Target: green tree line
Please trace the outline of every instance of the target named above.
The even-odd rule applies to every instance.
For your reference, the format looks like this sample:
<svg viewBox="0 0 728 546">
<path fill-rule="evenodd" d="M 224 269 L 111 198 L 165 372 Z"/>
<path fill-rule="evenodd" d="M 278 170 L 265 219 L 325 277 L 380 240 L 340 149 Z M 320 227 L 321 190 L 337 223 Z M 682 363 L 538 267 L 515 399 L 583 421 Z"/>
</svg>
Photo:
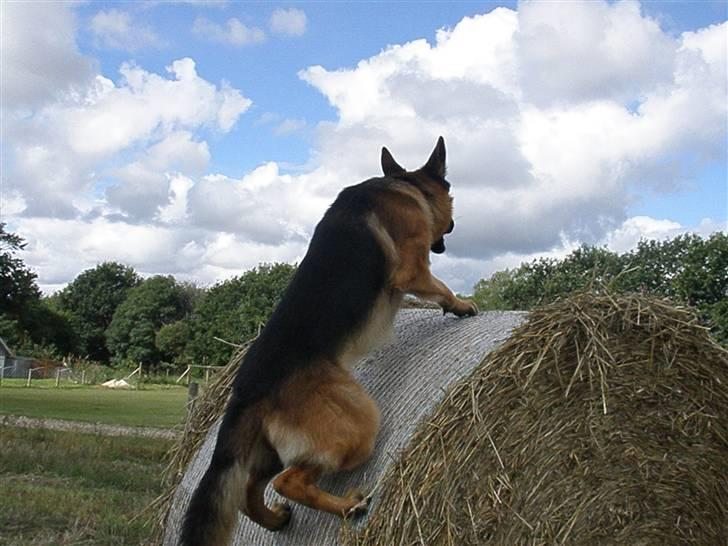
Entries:
<svg viewBox="0 0 728 546">
<path fill-rule="evenodd" d="M 178 281 L 174 277 L 157 275 L 143 279 L 133 268 L 114 262 L 106 262 L 82 272 L 62 290 L 49 297 L 43 297 L 37 283 L 37 276 L 16 254 L 26 246 L 21 236 L 5 231 L 4 223 L 0 225 L 0 336 L 17 352 L 25 355 L 57 359 L 72 355 L 115 366 L 127 366 L 141 363 L 152 369 L 166 365 L 206 364 L 223 365 L 230 359 L 235 345 L 251 339 L 266 320 L 282 296 L 296 266 L 283 263 L 263 264 L 241 275 L 205 288 Z"/>
<path fill-rule="evenodd" d="M 244 274 L 204 288 L 166 276 L 141 277 L 133 268 L 114 262 L 105 262 L 81 273 L 61 291 L 45 298 L 37 286 L 37 276 L 17 255 L 26 246 L 22 238 L 0 226 L 0 336 L 20 354 L 59 359 L 70 354 L 113 366 L 143 365 L 153 369 L 165 365 L 207 364 L 218 365 L 228 362 L 235 346 L 254 337 L 281 298 L 295 270 L 294 264 L 262 264 Z M 605 248 L 583 245 L 562 259 L 541 258 L 504 271 L 499 271 L 475 284 L 473 297 L 482 310 L 514 309 L 527 310 L 585 288 L 609 284 L 614 290 L 652 293 L 696 307 L 721 343 L 728 344 L 728 235 L 719 232 L 708 238 L 687 234 L 665 241 L 641 241 L 633 251 L 619 254 Z"/>
<path fill-rule="evenodd" d="M 648 293 L 668 298 L 677 303 L 690 305 L 697 308 L 717 339 L 724 344 L 728 344 L 728 235 L 718 232 L 707 238 L 688 233 L 666 241 L 642 240 L 634 250 L 620 254 L 601 247 L 582 245 L 563 259 L 541 258 L 525 263 L 516 268 L 497 272 L 475 284 L 473 297 L 481 310 L 527 310 L 540 305 L 550 303 L 577 290 L 608 285 L 616 291 Z"/>
</svg>

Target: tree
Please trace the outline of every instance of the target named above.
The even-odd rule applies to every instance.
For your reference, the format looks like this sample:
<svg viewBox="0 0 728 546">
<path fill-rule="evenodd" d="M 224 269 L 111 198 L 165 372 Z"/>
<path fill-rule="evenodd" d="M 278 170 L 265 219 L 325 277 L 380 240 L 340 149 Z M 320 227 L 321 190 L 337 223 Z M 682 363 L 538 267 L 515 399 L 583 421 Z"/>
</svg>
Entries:
<svg viewBox="0 0 728 546">
<path fill-rule="evenodd" d="M 126 299 L 118 307 L 106 332 L 107 344 L 115 362 L 131 361 L 156 366 L 164 356 L 156 344 L 157 333 L 164 325 L 176 322 L 191 312 L 192 308 L 188 291 L 171 276 L 156 276 L 148 279 L 130 290 Z"/>
<path fill-rule="evenodd" d="M 37 275 L 24 265 L 23 260 L 15 256 L 17 252 L 23 250 L 26 245 L 23 238 L 5 230 L 6 223 L 0 223 L 0 313 L 4 315 L 7 320 L 17 320 L 20 316 L 22 311 L 29 303 L 39 301 L 41 296 L 40 290 L 36 283 Z"/>
<path fill-rule="evenodd" d="M 73 352 L 76 348 L 76 336 L 68 317 L 48 304 L 48 298 L 41 298 L 41 292 L 36 283 L 36 274 L 25 265 L 15 254 L 25 248 L 26 244 L 21 236 L 5 231 L 5 224 L 0 223 L 0 313 L 0 335 L 16 351 L 28 356 L 52 355 L 58 357 Z"/>
<path fill-rule="evenodd" d="M 192 315 L 190 327 L 192 335 L 185 351 L 185 357 L 188 361 L 200 363 L 205 362 L 211 365 L 222 365 L 227 363 L 233 351 L 232 347 L 216 340 L 215 337 L 234 343 L 241 343 L 255 336 L 260 326 L 266 321 L 281 298 L 295 271 L 295 266 L 288 264 L 278 263 L 273 265 L 264 264 L 242 275 L 217 284 L 210 288 Z"/>
<path fill-rule="evenodd" d="M 716 233 L 706 239 L 694 234 L 684 234 L 667 241 L 641 240 L 633 251 L 619 255 L 604 248 L 583 245 L 561 260 L 543 258 L 521 264 L 518 268 L 494 273 L 490 278 L 479 281 L 474 288 L 474 298 L 483 309 L 529 309 L 535 306 L 552 302 L 556 299 L 594 284 L 607 283 L 619 291 L 648 293 L 696 306 L 719 341 L 728 344 L 728 234 Z"/>
<path fill-rule="evenodd" d="M 66 313 L 53 308 L 44 298 L 27 306 L 19 323 L 25 335 L 17 344 L 18 350 L 29 356 L 54 355 L 58 358 L 75 353 L 78 349 L 78 337 L 73 327 L 71 317 Z"/>
<path fill-rule="evenodd" d="M 674 291 L 680 299 L 698 307 L 717 304 L 728 298 L 728 235 L 724 233 L 716 233 L 707 239 L 696 238 L 692 240 L 691 248 L 681 257 L 681 266 L 673 281 Z"/>
<path fill-rule="evenodd" d="M 106 344 L 105 331 L 109 326 L 118 307 L 126 298 L 129 291 L 140 283 L 140 278 L 132 268 L 115 262 L 105 262 L 80 274 L 64 289 L 57 296 L 58 307 L 72 316 L 72 321 L 79 338 L 79 351 L 92 359 L 105 362 L 109 361 L 110 354 Z"/>
<path fill-rule="evenodd" d="M 163 360 L 170 363 L 179 364 L 183 363 L 185 350 L 192 335 L 191 322 L 188 316 L 182 319 L 162 326 L 157 333 L 155 339 L 155 344 Z"/>
<path fill-rule="evenodd" d="M 505 292 L 513 283 L 515 271 L 507 269 L 493 273 L 489 279 L 482 279 L 475 285 L 472 299 L 476 304 L 480 310 L 506 310 L 511 308 Z"/>
</svg>

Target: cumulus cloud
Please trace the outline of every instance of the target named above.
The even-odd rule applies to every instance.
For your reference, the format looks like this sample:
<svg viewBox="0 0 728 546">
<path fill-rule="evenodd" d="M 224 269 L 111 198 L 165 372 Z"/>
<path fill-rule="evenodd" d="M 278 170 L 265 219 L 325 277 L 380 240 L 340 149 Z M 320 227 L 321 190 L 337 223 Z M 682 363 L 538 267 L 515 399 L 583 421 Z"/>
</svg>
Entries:
<svg viewBox="0 0 728 546">
<path fill-rule="evenodd" d="M 5 116 L 17 108 L 35 108 L 49 100 L 61 98 L 79 89 L 83 89 L 94 76 L 94 62 L 80 53 L 75 41 L 76 23 L 74 15 L 68 5 L 60 2 L 37 4 L 26 2 L 4 2 L 2 8 L 2 34 L 0 38 L 0 48 L 2 52 L 2 77 L 0 83 L 3 98 L 2 107 Z M 32 45 L 27 41 L 32 36 Z"/>
<path fill-rule="evenodd" d="M 301 36 L 306 32 L 307 22 L 307 17 L 304 11 L 296 8 L 288 9 L 275 9 L 271 15 L 269 24 L 271 32 L 279 35 L 296 37 Z"/>
<path fill-rule="evenodd" d="M 298 75 L 332 104 L 337 119 L 316 124 L 312 155 L 304 170 L 290 175 L 270 161 L 239 177 L 209 171 L 211 151 L 199 131 L 229 132 L 251 101 L 225 83 L 216 86 L 200 77 L 191 58 L 171 62 L 166 77 L 126 63 L 117 82 L 100 76 L 76 102 L 53 103 L 10 130 L 15 153 L 11 205 L 26 212 L 14 220 L 30 241 L 29 261 L 48 285 L 72 279 L 82 262 L 109 259 L 125 260 L 143 272 L 169 273 L 207 283 L 230 276 L 265 260 L 300 260 L 316 222 L 342 187 L 378 174 L 379 147 L 386 144 L 401 164 L 414 170 L 426 160 L 438 136 L 445 135 L 457 228 L 447 239 L 448 254 L 433 257 L 433 269 L 458 291 L 468 292 L 479 278 L 538 256 L 563 256 L 581 243 L 603 244 L 622 252 L 642 238 L 663 238 L 692 229 L 705 233 L 726 227 L 708 218 L 698 226 L 684 226 L 671 219 L 628 215 L 632 192 L 657 188 L 665 192 L 683 186 L 685 174 L 706 162 L 726 162 L 726 23 L 672 37 L 642 13 L 637 2 L 592 2 L 578 3 L 522 2 L 517 11 L 504 8 L 462 19 L 455 27 L 439 30 L 433 44 L 422 39 L 391 46 L 349 68 L 311 66 Z M 224 27 L 202 19 L 197 32 L 232 44 L 235 25 Z M 257 122 L 283 133 L 300 128 L 301 121 L 264 113 Z"/>
<path fill-rule="evenodd" d="M 485 15 L 465 19 L 452 29 L 440 31 L 433 46 L 422 40 L 391 47 L 351 69 L 329 70 L 314 66 L 300 73 L 302 78 L 323 93 L 339 114 L 338 122 L 319 126 L 323 164 L 330 165 L 341 157 L 353 158 L 352 173 L 365 174 L 365 164 L 377 142 L 387 144 L 404 166 L 417 167 L 439 133 L 446 136 L 458 225 L 448 247 L 455 257 L 488 259 L 510 251 L 523 255 L 559 246 L 564 238 L 595 243 L 622 224 L 629 199 L 628 187 L 664 174 L 665 160 L 686 155 L 719 157 L 726 152 L 725 51 L 716 33 L 726 33 L 726 24 L 676 38 L 664 34 L 653 20 L 641 16 L 638 3 L 629 2 L 610 4 L 603 2 L 552 4 L 522 2 L 517 12 L 500 7 Z"/>
<path fill-rule="evenodd" d="M 118 261 L 130 265 L 143 275 L 159 273 L 171 274 L 179 279 L 208 284 L 239 274 L 263 262 L 285 261 L 292 262 L 299 260 L 305 251 L 306 243 L 301 241 L 289 241 L 273 245 L 269 245 L 227 232 L 213 232 L 197 229 L 180 229 L 176 226 L 153 224 L 136 224 L 104 217 L 65 220 L 57 219 L 20 217 L 15 220 L 14 227 L 26 238 L 29 250 L 23 256 L 38 274 L 41 287 L 47 291 L 56 290 L 74 278 L 80 271 L 94 266 L 101 261 Z"/>
<path fill-rule="evenodd" d="M 69 142 L 78 153 L 113 153 L 135 141 L 150 139 L 157 130 L 197 127 L 205 125 L 225 132 L 230 130 L 239 117 L 253 103 L 224 81 L 219 88 L 197 75 L 195 63 L 191 58 L 184 58 L 175 61 L 165 69 L 174 77 L 169 79 L 147 71 L 131 63 L 124 63 L 120 70 L 122 77 L 119 86 L 99 75 L 98 85 L 94 93 L 88 95 L 85 101 L 74 108 L 65 108 L 58 112 L 66 131 Z"/>
<path fill-rule="evenodd" d="M 317 196 L 313 191 L 312 179 L 317 178 L 316 173 L 296 176 L 281 174 L 277 165 L 271 162 L 257 168 L 238 181 L 221 175 L 210 175 L 197 182 L 188 192 L 188 209 L 192 223 L 213 231 L 224 231 L 241 235 L 255 242 L 271 245 L 293 240 L 303 243 L 307 240 L 313 226 L 325 209 L 329 201 L 323 196 Z"/>
<path fill-rule="evenodd" d="M 137 219 L 153 217 L 157 207 L 167 204 L 169 172 L 181 172 L 199 176 L 206 167 L 211 155 L 206 143 L 195 138 L 191 132 L 205 128 L 223 133 L 228 131 L 253 102 L 224 81 L 218 86 L 198 77 L 193 59 L 185 58 L 173 62 L 167 69 L 172 78 L 166 78 L 125 62 L 120 69 L 121 79 L 117 84 L 99 74 L 75 102 L 51 103 L 33 116 L 11 123 L 8 132 L 13 136 L 14 168 L 7 176 L 8 188 L 22 194 L 27 206 L 25 214 L 32 216 L 71 217 L 98 204 L 88 195 L 98 183 L 111 179 L 118 182 L 107 190 L 108 203 Z M 98 169 L 108 160 L 123 152 L 138 156 L 129 163 L 113 169 Z"/>
<path fill-rule="evenodd" d="M 108 204 L 119 209 L 133 219 L 140 220 L 149 220 L 155 217 L 160 209 L 172 204 L 171 185 L 177 172 L 192 176 L 200 176 L 206 168 L 210 158 L 207 142 L 194 140 L 192 134 L 186 131 L 178 131 L 168 135 L 162 140 L 148 148 L 134 161 L 109 172 L 109 177 L 116 182 L 106 192 Z"/>
<path fill-rule="evenodd" d="M 256 27 L 249 27 L 236 18 L 229 18 L 223 26 L 219 24 L 202 17 L 198 17 L 195 21 L 193 27 L 193 33 L 202 38 L 215 42 L 238 47 L 264 42 L 266 38 L 264 31 Z"/>
<path fill-rule="evenodd" d="M 93 16 L 90 23 L 90 29 L 94 37 L 97 47 L 126 50 L 132 52 L 147 47 L 159 47 L 164 44 L 160 37 L 148 26 L 133 19 L 131 13 L 115 9 L 100 11 Z"/>
<path fill-rule="evenodd" d="M 514 36 L 514 47 L 519 65 L 518 78 L 525 100 L 546 106 L 551 104 L 606 99 L 621 101 L 635 100 L 672 80 L 676 50 L 674 40 L 662 32 L 656 21 L 641 15 L 639 1 L 623 1 L 610 4 L 603 2 L 565 2 L 555 10 L 551 4 L 540 2 L 525 2 L 520 5 L 518 13 L 518 29 Z"/>
<path fill-rule="evenodd" d="M 663 240 L 677 235 L 686 231 L 684 227 L 677 222 L 665 219 L 656 219 L 646 216 L 637 216 L 626 219 L 622 225 L 607 235 L 604 242 L 606 246 L 612 250 L 619 252 L 625 252 L 635 247 L 640 240 L 645 239 L 652 239 Z"/>
</svg>

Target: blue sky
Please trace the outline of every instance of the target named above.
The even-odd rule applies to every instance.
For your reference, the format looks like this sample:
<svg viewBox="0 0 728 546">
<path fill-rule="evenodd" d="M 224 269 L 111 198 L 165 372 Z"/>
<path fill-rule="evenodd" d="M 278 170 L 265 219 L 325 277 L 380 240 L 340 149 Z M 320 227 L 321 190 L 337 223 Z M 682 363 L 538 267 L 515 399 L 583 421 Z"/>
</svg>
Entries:
<svg viewBox="0 0 728 546">
<path fill-rule="evenodd" d="M 436 272 L 456 289 L 467 292 L 480 277 L 540 255 L 562 255 L 581 242 L 604 244 L 623 252 L 643 237 L 665 238 L 688 230 L 706 234 L 726 227 L 728 204 L 726 161 L 726 4 L 722 2 L 591 2 L 222 2 L 211 5 L 177 2 L 4 3 L 3 8 L 3 166 L 0 216 L 29 240 L 26 261 L 38 271 L 41 287 L 52 292 L 100 260 L 127 261 L 145 275 L 167 273 L 205 284 L 239 273 L 261 261 L 299 261 L 317 218 L 341 188 L 378 173 L 379 148 L 386 144 L 404 165 L 414 168 L 426 158 L 439 133 L 447 140 L 459 228 L 452 236 L 451 253 L 432 262 Z"/>
</svg>

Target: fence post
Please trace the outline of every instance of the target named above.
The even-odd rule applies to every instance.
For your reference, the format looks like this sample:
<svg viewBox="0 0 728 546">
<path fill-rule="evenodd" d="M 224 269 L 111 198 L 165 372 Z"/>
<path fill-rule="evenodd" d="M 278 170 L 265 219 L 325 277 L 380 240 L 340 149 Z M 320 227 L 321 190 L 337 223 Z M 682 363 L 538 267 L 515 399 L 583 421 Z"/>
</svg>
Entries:
<svg viewBox="0 0 728 546">
<path fill-rule="evenodd" d="M 188 394 L 187 415 L 187 419 L 188 423 L 190 422 L 192 417 L 197 396 L 198 396 L 199 386 L 197 382 L 191 382 L 188 386 Z"/>
<path fill-rule="evenodd" d="M 205 370 L 205 385 L 207 386 L 209 383 L 210 370 L 211 369 L 207 368 Z"/>
<path fill-rule="evenodd" d="M 58 388 L 59 388 L 61 368 L 56 368 L 56 376 L 55 387 Z"/>
<path fill-rule="evenodd" d="M 28 376 L 27 380 L 26 387 L 30 387 L 31 385 L 32 368 L 29 368 L 28 372 Z"/>
<path fill-rule="evenodd" d="M 85 383 L 85 375 L 86 371 L 84 370 L 82 370 L 81 375 L 81 385 L 84 385 Z"/>
<path fill-rule="evenodd" d="M 4 361 L 0 363 L 0 387 L 1 387 L 3 382 L 4 376 L 4 371 L 5 367 L 4 365 Z"/>
</svg>

